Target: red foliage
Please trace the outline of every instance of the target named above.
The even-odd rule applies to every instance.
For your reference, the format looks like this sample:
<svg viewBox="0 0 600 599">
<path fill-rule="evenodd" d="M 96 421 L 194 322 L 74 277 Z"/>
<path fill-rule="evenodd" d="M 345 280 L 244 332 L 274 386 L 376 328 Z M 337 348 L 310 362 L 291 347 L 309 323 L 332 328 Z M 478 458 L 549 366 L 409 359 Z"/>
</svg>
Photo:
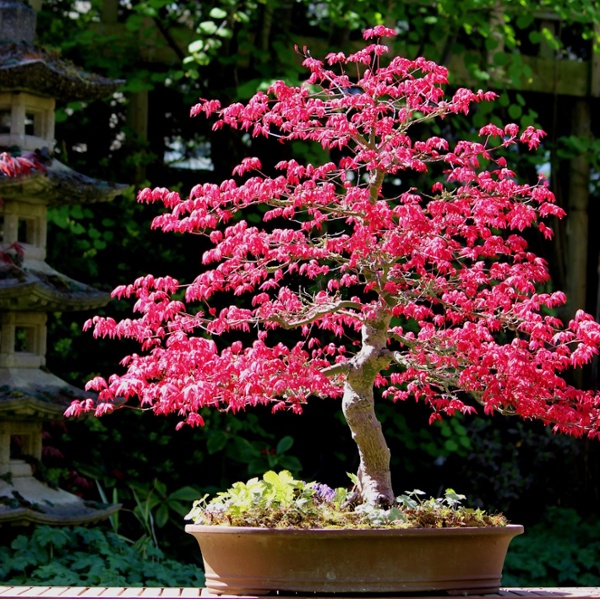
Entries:
<svg viewBox="0 0 600 599">
<path fill-rule="evenodd" d="M 6 152 L 0 152 L 0 175 L 9 178 L 18 178 L 26 176 L 32 173 L 32 171 L 45 172 L 46 168 L 38 159 L 34 152 L 28 152 L 20 156 L 14 156 Z"/>
<path fill-rule="evenodd" d="M 207 407 L 236 411 L 262 403 L 299 412 L 310 396 L 340 398 L 346 376 L 356 365 L 356 351 L 365 351 L 368 323 L 387 323 L 387 347 L 378 357 L 383 367 L 374 382 L 393 402 L 413 398 L 430 406 L 433 420 L 444 414 L 473 412 L 478 403 L 486 414 L 497 412 L 538 419 L 564 433 L 597 437 L 600 429 L 600 401 L 595 393 L 574 388 L 562 378 L 567 370 L 589 363 L 600 347 L 600 325 L 581 311 L 565 327 L 552 312 L 566 301 L 563 293 L 539 291 L 549 279 L 546 263 L 530 251 L 520 232 L 535 226 L 548 238 L 553 232 L 541 219 L 564 216 L 543 176 L 533 183 L 519 183 L 501 153 L 509 145 L 537 149 L 544 132 L 529 127 L 521 132 L 516 124 L 482 127 L 479 142 L 411 137 L 413 126 L 470 112 L 471 104 L 494 99 L 494 93 L 461 89 L 446 99 L 447 70 L 433 62 L 395 57 L 383 64 L 387 47 L 378 41 L 352 55 L 329 54 L 328 66 L 303 51 L 310 78 L 298 88 L 279 81 L 247 101 L 222 108 L 216 100 L 202 100 L 191 114 L 217 115 L 215 129 L 228 126 L 259 136 L 276 136 L 283 142 L 311 139 L 326 149 L 343 149 L 340 162 L 312 165 L 291 160 L 278 163 L 279 176 L 266 177 L 257 158 L 247 158 L 234 171 L 235 179 L 195 186 L 187 198 L 163 188 L 141 190 L 140 202 L 162 202 L 168 211 L 154 219 L 154 229 L 205 235 L 213 244 L 203 257 L 204 269 L 190 285 L 149 275 L 114 291 L 114 297 L 134 297 L 136 318 L 120 321 L 95 316 L 88 324 L 96 335 L 138 340 L 142 351 L 124 359 L 125 374 L 91 380 L 87 388 L 99 391 L 99 399 L 73 403 L 67 414 L 95 411 L 97 416 L 113 409 L 117 399 L 138 397 L 142 407 L 159 414 L 178 413 L 182 424 L 203 424 L 199 411 Z M 406 189 L 395 197 L 386 197 L 381 190 L 386 176 L 398 176 L 405 171 L 428 173 L 434 183 L 431 189 Z M 250 225 L 241 215 L 257 206 L 265 207 L 264 227 Z M 385 27 L 366 31 L 365 39 L 391 34 Z M 216 311 L 227 296 L 234 296 L 229 307 Z M 223 334 L 240 340 L 222 343 Z M 244 305 L 238 296 L 250 297 Z"/>
</svg>

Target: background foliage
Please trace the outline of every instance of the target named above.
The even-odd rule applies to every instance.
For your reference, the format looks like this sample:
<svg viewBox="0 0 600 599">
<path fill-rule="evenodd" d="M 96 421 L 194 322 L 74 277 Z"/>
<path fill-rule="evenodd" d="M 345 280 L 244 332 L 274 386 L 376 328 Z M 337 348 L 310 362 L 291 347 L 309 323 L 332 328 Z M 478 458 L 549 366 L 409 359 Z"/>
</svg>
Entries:
<svg viewBox="0 0 600 599">
<path fill-rule="evenodd" d="M 48 526 L 38 526 L 27 534 L 20 534 L 0 548 L 0 580 L 6 585 L 108 586 L 201 586 L 204 579 L 201 571 L 198 567 L 167 559 L 161 551 L 152 546 L 143 547 L 138 544 L 133 544 L 117 534 L 97 528 L 55 528 Z"/>
<path fill-rule="evenodd" d="M 507 586 L 560 586 L 564 587 L 577 586 L 598 586 L 600 579 L 600 569 L 598 559 L 600 552 L 600 521 L 597 517 L 583 520 L 574 509 L 553 506 L 547 511 L 542 520 L 527 531 L 527 536 L 518 537 L 512 542 L 504 569 L 503 584 Z"/>
<path fill-rule="evenodd" d="M 519 172 L 530 177 L 552 165 L 553 183 L 561 198 L 571 157 L 584 154 L 592 164 L 590 216 L 598 216 L 598 141 L 572 133 L 565 115 L 573 108 L 566 97 L 514 90 L 514 84 L 536 76 L 525 58 L 543 50 L 560 59 L 588 60 L 598 42 L 592 28 L 600 22 L 600 11 L 592 1 L 545 0 L 541 1 L 454 0 L 401 2 L 277 0 L 221 0 L 171 3 L 166 0 L 133 0 L 129 2 L 46 0 L 38 17 L 39 40 L 90 71 L 126 80 L 121 92 L 104 101 L 61 106 L 56 118 L 58 159 L 87 174 L 132 185 L 132 189 L 111 204 L 54 208 L 49 215 L 48 262 L 60 271 L 107 291 L 148 272 L 188 278 L 198 271 L 201 245 L 196 239 L 160 235 L 148 229 L 154 210 L 134 202 L 134 190 L 147 184 L 186 189 L 197 182 L 223 179 L 242 155 L 257 154 L 266 166 L 283 158 L 280 148 L 228 132 L 211 134 L 205 121 L 188 119 L 189 107 L 200 96 L 232 100 L 247 97 L 274 77 L 297 81 L 301 67 L 292 45 L 307 40 L 317 55 L 333 47 L 348 48 L 366 24 L 395 23 L 400 32 L 394 49 L 410 57 L 422 54 L 441 63 L 465 65 L 454 77 L 455 85 L 467 78 L 473 87 L 497 86 L 500 98 L 493 106 L 483 107 L 460 123 L 462 137 L 494 118 L 539 125 L 550 133 L 541 164 L 514 156 Z M 122 584 L 194 584 L 196 570 L 175 567 L 162 554 L 187 562 L 198 552 L 182 531 L 182 516 L 191 498 L 271 468 L 287 467 L 296 475 L 334 485 L 346 484 L 345 472 L 354 470 L 356 456 L 337 405 L 326 402 L 308 406 L 304 417 L 256 412 L 241 415 L 209 414 L 204 430 L 174 432 L 174 422 L 124 410 L 102 420 L 91 419 L 48 427 L 46 461 L 50 476 L 71 490 L 96 499 L 103 497 L 125 504 L 122 512 L 96 529 L 52 530 L 43 527 L 1 538 L 0 580 L 14 584 L 23 579 L 51 584 Z M 417 487 L 436 495 L 449 485 L 468 496 L 473 504 L 505 511 L 511 519 L 528 525 L 528 534 L 514 542 L 515 551 L 507 566 L 510 584 L 600 584 L 600 574 L 589 564 L 600 563 L 600 550 L 594 541 L 600 502 L 600 460 L 598 444 L 553 436 L 549 431 L 508 420 L 453 419 L 428 427 L 420 406 L 380 404 L 380 415 L 391 446 L 397 493 Z M 94 340 L 80 331 L 89 314 L 63 313 L 50 318 L 48 368 L 79 387 L 96 374 L 108 375 L 126 350 L 120 343 Z M 588 311 L 595 312 L 596 264 L 600 243 L 597 234 L 590 242 Z M 564 283 L 560 246 L 542 247 L 551 262 L 557 287 Z M 137 102 L 148 95 L 147 130 L 136 122 Z M 129 308 L 115 301 L 104 312 L 118 316 Z M 539 17 L 544 10 L 559 16 L 551 27 Z M 144 555 L 160 566 L 145 575 Z M 312 150 L 299 144 L 294 151 L 310 158 Z M 30 554 L 24 548 L 26 536 L 32 541 Z M 101 569 L 112 563 L 112 574 Z"/>
</svg>

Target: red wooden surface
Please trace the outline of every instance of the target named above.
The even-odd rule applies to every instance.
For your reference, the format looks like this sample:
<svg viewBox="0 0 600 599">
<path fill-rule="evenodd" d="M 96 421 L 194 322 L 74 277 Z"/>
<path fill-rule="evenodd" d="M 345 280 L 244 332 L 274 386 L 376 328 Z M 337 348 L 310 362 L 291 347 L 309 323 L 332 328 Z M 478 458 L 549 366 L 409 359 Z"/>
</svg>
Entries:
<svg viewBox="0 0 600 599">
<path fill-rule="evenodd" d="M 129 587 L 70 587 L 48 586 L 0 586 L 0 599 L 156 599 L 196 599 L 218 596 L 205 593 L 201 588 Z M 494 594 L 476 595 L 469 595 L 469 599 L 594 599 L 600 598 L 600 587 L 569 587 L 531 588 L 505 588 Z M 422 596 L 412 598 L 403 594 L 400 599 L 429 599 Z M 221 595 L 220 599 L 251 599 Z M 276 599 L 289 599 L 279 594 Z M 449 597 L 447 595 L 430 596 L 433 597 Z M 310 599 L 320 599 L 315 595 Z M 336 599 L 346 599 L 337 596 Z"/>
</svg>

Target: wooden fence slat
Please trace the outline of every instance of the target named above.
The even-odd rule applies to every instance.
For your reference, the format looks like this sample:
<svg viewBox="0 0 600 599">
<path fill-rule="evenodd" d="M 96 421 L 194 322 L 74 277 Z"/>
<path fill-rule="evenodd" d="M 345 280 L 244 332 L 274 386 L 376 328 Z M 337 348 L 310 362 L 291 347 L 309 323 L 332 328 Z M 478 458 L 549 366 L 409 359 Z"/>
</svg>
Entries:
<svg viewBox="0 0 600 599">
<path fill-rule="evenodd" d="M 164 590 L 163 588 L 146 587 L 141 589 L 141 593 L 137 596 L 143 598 L 161 597 Z"/>
<path fill-rule="evenodd" d="M 71 586 L 62 592 L 61 597 L 68 599 L 79 597 L 88 587 L 75 587 Z"/>
<path fill-rule="evenodd" d="M 47 586 L 45 587 L 30 587 L 21 593 L 20 592 L 20 597 L 38 597 L 42 594 L 50 590 L 52 587 Z"/>
<path fill-rule="evenodd" d="M 199 599 L 202 594 L 202 589 L 197 587 L 187 587 L 179 589 L 181 592 L 180 597 L 183 599 Z"/>
<path fill-rule="evenodd" d="M 68 599 L 79 597 L 86 589 L 88 587 L 67 587 L 60 595 L 61 598 Z"/>
<path fill-rule="evenodd" d="M 181 597 L 181 593 L 182 589 L 178 588 L 162 588 L 161 598 L 165 599 L 170 598 L 177 598 Z"/>
<path fill-rule="evenodd" d="M 124 596 L 125 596 L 127 592 L 132 590 L 137 591 L 142 587 L 111 587 L 106 589 L 106 592 L 102 595 L 102 599 L 119 599 Z"/>
<path fill-rule="evenodd" d="M 90 587 L 80 598 L 93 599 L 120 599 L 130 589 L 141 592 L 142 587 Z"/>
<path fill-rule="evenodd" d="M 521 596 L 556 599 L 563 598 L 580 598 L 578 597 L 593 598 L 600 597 L 600 587 L 530 587 L 513 589 L 513 592 Z"/>
<path fill-rule="evenodd" d="M 100 590 L 104 591 L 98 596 L 104 599 L 119 599 L 123 594 L 126 591 L 127 587 L 108 587 Z"/>
<path fill-rule="evenodd" d="M 52 589 L 46 593 L 45 596 L 57 597 L 61 596 L 62 593 L 68 593 L 71 587 L 62 586 L 62 587 L 58 586 L 60 587 L 53 587 L 49 588 Z"/>
<path fill-rule="evenodd" d="M 86 587 L 78 596 L 79 598 L 94 599 L 99 597 L 109 589 L 101 587 Z"/>
<path fill-rule="evenodd" d="M 127 598 L 135 598 L 140 597 L 140 596 L 143 591 L 143 587 L 128 587 L 130 588 L 125 588 L 123 592 L 120 596 L 120 597 Z"/>
<path fill-rule="evenodd" d="M 200 599 L 202 589 L 197 587 L 186 587 L 176 588 L 166 587 L 162 589 L 160 597 L 162 599 Z"/>
</svg>

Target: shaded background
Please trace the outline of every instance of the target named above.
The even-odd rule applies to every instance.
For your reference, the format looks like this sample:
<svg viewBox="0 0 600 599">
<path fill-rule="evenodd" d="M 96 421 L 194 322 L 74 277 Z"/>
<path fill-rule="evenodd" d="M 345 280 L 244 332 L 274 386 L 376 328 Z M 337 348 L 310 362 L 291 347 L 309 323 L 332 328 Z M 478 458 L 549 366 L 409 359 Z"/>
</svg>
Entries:
<svg viewBox="0 0 600 599">
<path fill-rule="evenodd" d="M 274 78 L 299 81 L 303 73 L 293 43 L 310 45 L 316 57 L 334 49 L 347 50 L 361 40 L 360 29 L 381 21 L 400 30 L 393 51 L 411 57 L 423 55 L 451 68 L 451 85 L 496 89 L 499 99 L 435 132 L 448 137 L 470 137 L 485 123 L 498 121 L 541 126 L 549 134 L 536 156 L 515 154 L 513 167 L 522 177 L 534 180 L 538 172 L 548 173 L 559 201 L 572 216 L 567 222 L 553 223 L 557 235 L 551 244 L 531 237 L 532 248 L 550 262 L 554 287 L 566 290 L 571 301 L 562 317 L 581 307 L 598 315 L 598 223 L 599 175 L 598 108 L 600 92 L 598 42 L 600 9 L 586 1 L 509 2 L 496 0 L 381 2 L 262 0 L 217 0 L 210 2 L 44 0 L 38 15 L 38 40 L 87 70 L 127 80 L 122 90 L 107 100 L 61 106 L 57 114 L 57 158 L 84 174 L 132 185 L 132 190 L 109 205 L 60 207 L 49 211 L 48 264 L 74 278 L 106 291 L 148 273 L 190 280 L 200 269 L 201 240 L 151 232 L 148 226 L 157 208 L 137 205 L 133 190 L 150 185 L 185 191 L 198 182 L 221 181 L 244 155 L 258 155 L 267 168 L 283 158 L 281 146 L 228 131 L 213 133 L 204 119 L 189 119 L 189 107 L 200 97 L 219 98 L 224 102 L 247 98 Z M 44 477 L 88 498 L 122 502 L 125 510 L 93 531 L 1 530 L 0 580 L 15 583 L 25 579 L 56 584 L 181 584 L 200 561 L 197 550 L 182 531 L 182 519 L 193 498 L 270 469 L 287 468 L 302 478 L 343 486 L 358 464 L 355 449 L 336 402 L 314 401 L 301 417 L 259 410 L 236 416 L 207 412 L 205 429 L 174 431 L 176 421 L 124 410 L 104 418 L 48 425 Z M 454 418 L 429 426 L 427 409 L 411 403 L 393 406 L 382 401 L 378 410 L 392 451 L 392 470 L 396 492 L 418 488 L 434 496 L 450 487 L 468 496 L 471 505 L 505 512 L 512 521 L 525 524 L 529 534 L 514 541 L 507 567 L 506 584 L 600 584 L 600 443 L 555 436 L 544 427 L 507 418 Z M 48 369 L 81 388 L 94 374 L 109 375 L 128 351 L 127 343 L 96 340 L 80 331 L 89 314 L 62 313 L 49 318 Z M 325 158 L 321 150 L 299 143 L 286 150 L 311 161 Z M 119 318 L 131 309 L 127 303 L 114 302 L 102 312 Z M 591 368 L 580 383 L 596 389 L 597 373 Z M 121 557 L 105 569 L 109 555 Z M 79 569 L 67 560 L 78 554 Z M 400 184 L 425 184 L 417 178 Z"/>
</svg>

